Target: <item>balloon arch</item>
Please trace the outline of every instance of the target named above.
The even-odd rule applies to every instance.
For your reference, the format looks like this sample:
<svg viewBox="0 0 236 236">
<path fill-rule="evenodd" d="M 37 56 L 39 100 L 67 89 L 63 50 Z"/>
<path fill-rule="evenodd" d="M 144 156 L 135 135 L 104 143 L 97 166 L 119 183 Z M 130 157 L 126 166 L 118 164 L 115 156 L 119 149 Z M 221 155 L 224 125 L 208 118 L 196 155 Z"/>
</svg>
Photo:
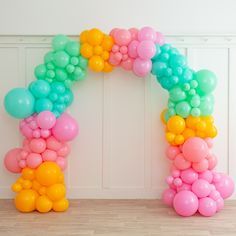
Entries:
<svg viewBox="0 0 236 236">
<path fill-rule="evenodd" d="M 71 149 L 67 142 L 75 138 L 78 133 L 77 121 L 64 111 L 73 102 L 73 95 L 71 89 L 72 83 L 85 79 L 87 67 L 96 72 L 111 72 L 114 67 L 119 66 L 128 71 L 133 71 L 138 77 L 144 77 L 150 73 L 154 75 L 162 87 L 168 91 L 169 97 L 167 108 L 161 114 L 162 121 L 165 126 L 165 136 L 169 146 L 165 154 L 172 164 L 170 174 L 166 179 L 168 187 L 163 193 L 162 198 L 165 204 L 172 206 L 180 216 L 193 216 L 197 211 L 204 216 L 212 216 L 223 208 L 225 199 L 233 194 L 234 184 L 231 178 L 214 170 L 217 163 L 217 157 L 212 153 L 213 139 L 218 133 L 212 116 L 214 103 L 213 91 L 217 83 L 215 74 L 208 70 L 193 71 L 188 65 L 185 56 L 181 55 L 177 49 L 166 43 L 162 34 L 149 27 L 144 27 L 139 30 L 134 27 L 128 30 L 115 28 L 108 35 L 95 28 L 83 31 L 78 41 L 72 40 L 64 35 L 57 35 L 52 40 L 52 50 L 44 55 L 44 63 L 37 66 L 34 70 L 36 79 L 26 88 L 13 88 L 5 97 L 4 103 L 6 111 L 12 116 L 21 120 L 19 127 L 21 133 L 25 138 L 21 147 L 10 150 L 6 155 L 4 160 L 5 166 L 10 172 L 22 174 L 11 187 L 15 194 L 15 207 L 22 212 L 30 212 L 36 210 L 40 212 L 48 212 L 52 210 L 59 212 L 67 209 L 69 205 L 66 195 L 63 172 L 67 164 L 67 157 Z"/>
</svg>

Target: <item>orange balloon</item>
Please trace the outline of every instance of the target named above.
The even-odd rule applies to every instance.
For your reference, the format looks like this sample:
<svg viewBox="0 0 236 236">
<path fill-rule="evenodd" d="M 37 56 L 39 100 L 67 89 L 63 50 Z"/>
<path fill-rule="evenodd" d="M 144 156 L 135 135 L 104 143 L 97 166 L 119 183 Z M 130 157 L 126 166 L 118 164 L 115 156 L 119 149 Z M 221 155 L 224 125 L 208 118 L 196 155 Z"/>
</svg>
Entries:
<svg viewBox="0 0 236 236">
<path fill-rule="evenodd" d="M 104 68 L 104 60 L 99 56 L 92 56 L 89 60 L 89 65 L 90 69 L 96 72 L 101 72 Z"/>
<path fill-rule="evenodd" d="M 98 45 L 94 47 L 93 50 L 94 55 L 101 55 L 103 52 L 103 48 L 100 46 Z"/>
<path fill-rule="evenodd" d="M 167 132 L 166 135 L 166 140 L 169 142 L 173 142 L 175 138 L 175 134 L 171 133 L 172 132 Z"/>
<path fill-rule="evenodd" d="M 175 139 L 174 140 L 174 141 L 176 145 L 180 145 L 184 143 L 184 139 L 185 140 L 183 135 L 180 134 L 176 135 Z"/>
<path fill-rule="evenodd" d="M 160 117 L 163 124 L 167 124 L 166 123 L 164 115 L 167 110 L 168 109 L 164 109 L 161 113 L 161 116 Z"/>
<path fill-rule="evenodd" d="M 13 192 L 20 192 L 22 189 L 22 185 L 19 183 L 14 183 L 11 188 Z"/>
<path fill-rule="evenodd" d="M 104 35 L 99 29 L 94 28 L 94 29 L 89 30 L 87 38 L 88 39 L 88 43 L 92 45 L 93 46 L 100 45 L 102 43 Z"/>
<path fill-rule="evenodd" d="M 191 128 L 187 128 L 182 132 L 184 133 L 182 133 L 186 141 L 186 139 L 196 136 L 195 135 L 195 134 L 194 130 L 190 129 Z"/>
<path fill-rule="evenodd" d="M 105 60 L 104 65 L 103 72 L 111 72 L 113 70 L 113 66 L 109 63 L 106 61 Z"/>
<path fill-rule="evenodd" d="M 175 115 L 177 116 L 173 116 L 168 120 L 167 125 L 167 127 L 169 131 L 174 133 L 176 134 L 180 134 L 184 131 L 185 127 L 185 121 L 182 117 Z"/>
<path fill-rule="evenodd" d="M 66 199 L 64 198 L 58 201 L 53 202 L 53 210 L 57 212 L 62 212 L 67 210 L 69 206 L 69 201 Z"/>
<path fill-rule="evenodd" d="M 200 119 L 202 118 L 198 117 L 188 116 L 186 120 L 186 123 L 187 127 L 194 129 L 195 129 L 195 125 L 202 120 Z"/>
<path fill-rule="evenodd" d="M 80 35 L 80 43 L 84 43 L 87 42 L 88 32 L 88 30 L 83 31 Z"/>
<path fill-rule="evenodd" d="M 27 167 L 23 169 L 22 172 L 22 177 L 27 180 L 33 180 L 35 176 L 34 174 L 35 174 L 34 170 L 30 168 Z"/>
<path fill-rule="evenodd" d="M 105 51 L 111 51 L 112 47 L 114 43 L 114 41 L 112 37 L 108 35 L 105 35 L 102 43 L 102 46 Z"/>
<path fill-rule="evenodd" d="M 48 188 L 47 189 L 47 196 L 53 201 L 57 201 L 65 197 L 66 191 L 65 186 L 62 184 L 55 184 L 53 185 Z"/>
<path fill-rule="evenodd" d="M 107 51 L 103 51 L 103 54 L 102 52 L 101 56 L 105 61 L 109 59 L 109 53 Z"/>
<path fill-rule="evenodd" d="M 49 212 L 52 208 L 53 204 L 51 200 L 46 196 L 44 195 L 40 196 L 39 196 L 36 201 L 36 207 L 37 211 L 38 211 L 42 213 L 44 213 Z"/>
<path fill-rule="evenodd" d="M 81 52 L 80 50 L 82 56 L 86 58 L 90 58 L 93 54 L 93 48 L 90 44 L 86 43 L 82 44 L 81 48 Z"/>
</svg>

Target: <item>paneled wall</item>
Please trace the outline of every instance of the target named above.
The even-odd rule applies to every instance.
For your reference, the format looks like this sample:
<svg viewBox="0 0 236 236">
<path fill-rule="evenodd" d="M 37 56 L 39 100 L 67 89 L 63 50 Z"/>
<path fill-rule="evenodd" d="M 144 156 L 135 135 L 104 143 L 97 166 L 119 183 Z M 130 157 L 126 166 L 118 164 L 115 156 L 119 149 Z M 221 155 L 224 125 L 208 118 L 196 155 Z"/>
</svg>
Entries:
<svg viewBox="0 0 236 236">
<path fill-rule="evenodd" d="M 80 136 L 71 143 L 72 152 L 69 158 L 69 166 L 66 172 L 66 178 L 69 198 L 158 198 L 165 187 L 164 179 L 168 172 L 168 162 L 164 154 L 166 143 L 164 139 L 164 130 L 159 118 L 160 113 L 164 109 L 167 102 L 167 94 L 159 85 L 152 76 L 142 79 L 138 78 L 131 73 L 116 69 L 110 74 L 96 74 L 89 72 L 86 80 L 75 85 L 73 89 L 75 97 L 73 105 L 69 108 L 69 112 L 76 118 L 80 126 Z M 214 115 L 219 134 L 215 141 L 214 150 L 219 159 L 218 170 L 229 173 L 236 180 L 236 160 L 235 156 L 236 150 L 236 105 L 236 36 L 204 36 L 167 36 L 168 41 L 177 47 L 188 56 L 190 66 L 195 69 L 207 68 L 214 71 L 218 77 L 218 86 L 215 92 L 215 98 L 216 102 Z M 36 37 L 0 36 L 0 94 L 1 104 L 6 93 L 10 89 L 17 86 L 24 86 L 34 79 L 33 71 L 35 66 L 42 62 L 44 53 L 50 49 L 50 37 L 34 36 Z M 18 130 L 18 121 L 8 116 L 1 105 L 0 110 L 0 156 L 2 161 L 6 151 L 21 144 L 22 138 Z M 7 172 L 1 163 L 0 168 L 0 199 L 14 196 L 10 190 L 10 185 L 17 177 Z"/>
</svg>

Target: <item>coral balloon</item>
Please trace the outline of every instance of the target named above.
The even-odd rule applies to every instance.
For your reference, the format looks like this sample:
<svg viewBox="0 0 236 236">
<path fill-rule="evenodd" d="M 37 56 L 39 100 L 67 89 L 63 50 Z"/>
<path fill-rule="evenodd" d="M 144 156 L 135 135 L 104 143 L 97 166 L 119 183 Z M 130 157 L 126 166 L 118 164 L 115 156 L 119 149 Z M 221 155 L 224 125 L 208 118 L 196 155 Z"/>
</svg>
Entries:
<svg viewBox="0 0 236 236">
<path fill-rule="evenodd" d="M 21 172 L 21 168 L 18 163 L 18 159 L 20 159 L 20 157 L 22 149 L 20 148 L 14 148 L 7 152 L 4 158 L 4 164 L 7 170 L 13 173 L 19 173 Z"/>
</svg>

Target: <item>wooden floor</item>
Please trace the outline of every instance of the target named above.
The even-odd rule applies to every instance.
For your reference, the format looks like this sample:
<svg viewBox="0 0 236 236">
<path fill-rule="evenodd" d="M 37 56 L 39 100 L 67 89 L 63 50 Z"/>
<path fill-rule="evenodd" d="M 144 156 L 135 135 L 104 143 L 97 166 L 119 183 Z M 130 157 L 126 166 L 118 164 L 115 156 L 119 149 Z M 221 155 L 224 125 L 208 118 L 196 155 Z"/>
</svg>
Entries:
<svg viewBox="0 0 236 236">
<path fill-rule="evenodd" d="M 11 200 L 0 200 L 0 235 L 9 236 L 34 236 L 38 235 L 43 236 L 49 236 L 53 235 L 60 236 L 68 236 L 73 235 L 86 236 L 90 235 L 105 236 L 115 236 L 119 235 L 130 236 L 207 236 L 211 235 L 218 236 L 236 236 L 236 201 L 227 201 L 224 210 L 210 218 L 202 217 L 198 215 L 187 218 L 183 218 L 176 215 L 173 210 L 165 206 L 158 200 L 70 200 L 71 205 L 68 211 L 64 213 L 57 213 L 51 212 L 46 214 L 34 213 L 23 214 L 16 211 Z"/>
</svg>

